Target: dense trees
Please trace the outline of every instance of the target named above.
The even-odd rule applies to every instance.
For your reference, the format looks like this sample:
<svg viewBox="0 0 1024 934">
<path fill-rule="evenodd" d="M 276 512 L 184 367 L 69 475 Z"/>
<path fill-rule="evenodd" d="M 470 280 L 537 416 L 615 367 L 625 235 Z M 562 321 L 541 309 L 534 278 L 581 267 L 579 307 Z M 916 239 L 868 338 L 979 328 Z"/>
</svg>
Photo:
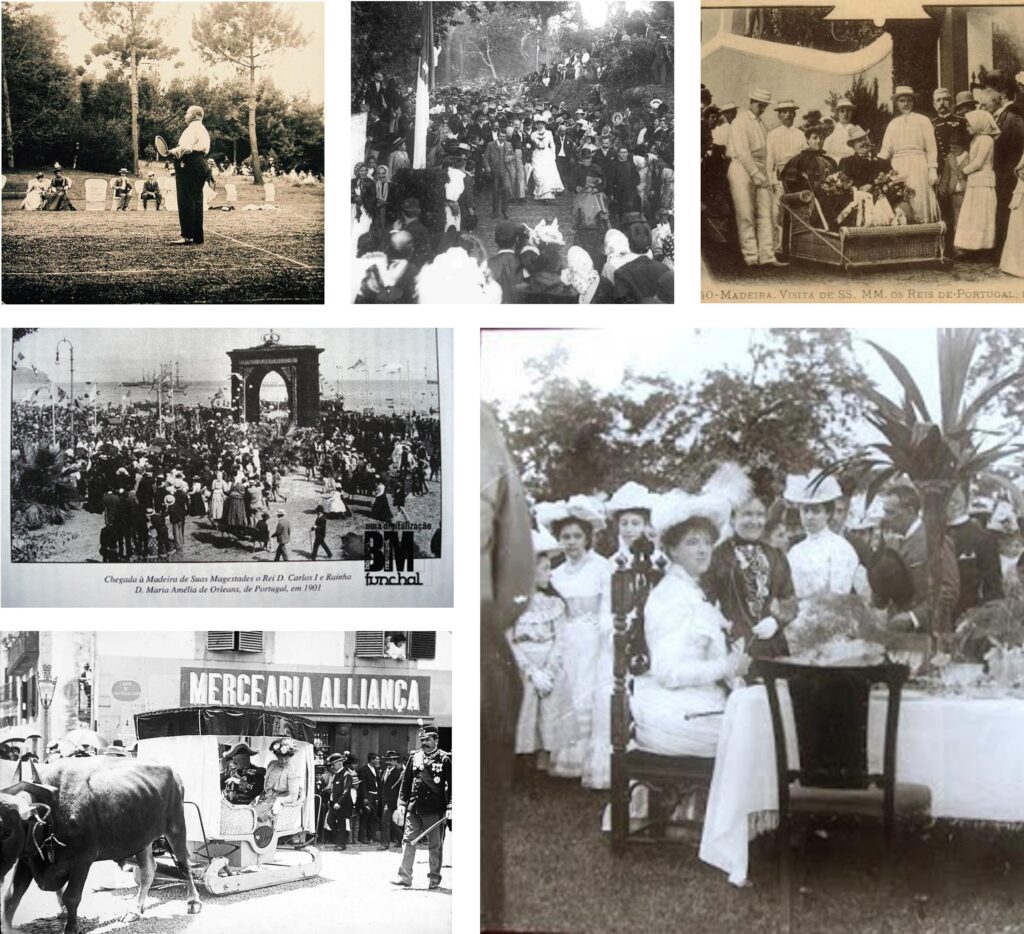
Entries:
<svg viewBox="0 0 1024 934">
<path fill-rule="evenodd" d="M 194 102 L 203 105 L 212 141 L 211 154 L 241 163 L 255 149 L 265 157 L 274 156 L 279 166 L 322 170 L 324 163 L 323 107 L 304 96 L 288 96 L 281 92 L 265 72 L 251 86 L 248 73 L 220 81 L 205 74 L 176 77 L 168 83 L 137 65 L 162 53 L 159 40 L 145 40 L 142 25 L 135 29 L 136 65 L 133 77 L 131 44 L 127 33 L 110 27 L 93 53 L 109 57 L 109 68 L 99 73 L 85 70 L 91 59 L 76 67 L 65 57 L 61 36 L 50 17 L 34 13 L 29 5 L 4 3 L 3 10 L 3 160 L 6 168 L 42 166 L 56 162 L 96 171 L 116 172 L 120 167 L 134 168 L 136 158 L 156 159 L 151 140 L 158 134 L 175 141 L 182 128 L 185 109 Z M 253 102 L 255 137 L 250 134 L 249 113 Z"/>
<path fill-rule="evenodd" d="M 867 379 L 854 356 L 850 332 L 834 329 L 752 332 L 744 368 L 725 366 L 707 370 L 691 382 L 679 383 L 666 376 L 628 374 L 619 388 L 607 393 L 584 381 L 571 380 L 561 375 L 565 360 L 564 350 L 529 364 L 537 385 L 529 399 L 512 409 L 502 410 L 511 449 L 516 452 L 528 490 L 539 499 L 559 499 L 576 492 L 611 491 L 630 478 L 659 490 L 672 486 L 697 488 L 722 460 L 735 459 L 747 467 L 764 496 L 774 497 L 786 472 L 804 472 L 821 467 L 842 453 L 849 453 L 852 430 L 862 411 L 862 389 Z"/>
</svg>

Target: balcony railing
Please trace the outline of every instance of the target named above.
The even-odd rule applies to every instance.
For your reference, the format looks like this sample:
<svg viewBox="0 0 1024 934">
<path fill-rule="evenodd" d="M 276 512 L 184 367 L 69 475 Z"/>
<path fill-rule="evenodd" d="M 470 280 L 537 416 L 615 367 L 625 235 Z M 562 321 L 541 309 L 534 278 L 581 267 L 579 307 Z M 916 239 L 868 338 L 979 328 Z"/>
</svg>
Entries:
<svg viewBox="0 0 1024 934">
<path fill-rule="evenodd" d="M 39 652 L 39 633 L 35 631 L 22 631 L 8 647 L 8 658 L 7 675 L 18 674 L 32 666 L 37 661 Z"/>
</svg>

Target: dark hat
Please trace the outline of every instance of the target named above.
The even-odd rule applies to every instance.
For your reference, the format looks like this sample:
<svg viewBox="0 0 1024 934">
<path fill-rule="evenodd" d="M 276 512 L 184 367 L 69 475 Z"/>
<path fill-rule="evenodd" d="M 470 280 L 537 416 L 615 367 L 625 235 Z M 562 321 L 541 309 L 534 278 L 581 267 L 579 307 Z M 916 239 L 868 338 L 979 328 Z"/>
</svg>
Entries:
<svg viewBox="0 0 1024 934">
<path fill-rule="evenodd" d="M 244 742 L 238 742 L 231 747 L 228 751 L 224 753 L 222 759 L 230 759 L 239 754 L 245 754 L 249 756 L 257 755 L 257 752 L 250 747 Z"/>
<path fill-rule="evenodd" d="M 387 750 L 384 756 L 384 760 L 397 760 L 399 757 L 397 751 L 393 750 Z"/>
<path fill-rule="evenodd" d="M 333 753 L 325 760 L 325 765 L 330 766 L 336 762 L 343 761 L 344 757 L 339 753 Z"/>
<path fill-rule="evenodd" d="M 879 604 L 894 604 L 897 608 L 909 606 L 912 601 L 914 593 L 913 583 L 903 558 L 893 548 L 885 547 L 879 553 L 868 572 L 869 585 Z"/>
<path fill-rule="evenodd" d="M 419 736 L 423 737 L 431 735 L 435 737 L 439 735 L 436 727 L 431 724 L 425 724 L 419 719 Z"/>
</svg>

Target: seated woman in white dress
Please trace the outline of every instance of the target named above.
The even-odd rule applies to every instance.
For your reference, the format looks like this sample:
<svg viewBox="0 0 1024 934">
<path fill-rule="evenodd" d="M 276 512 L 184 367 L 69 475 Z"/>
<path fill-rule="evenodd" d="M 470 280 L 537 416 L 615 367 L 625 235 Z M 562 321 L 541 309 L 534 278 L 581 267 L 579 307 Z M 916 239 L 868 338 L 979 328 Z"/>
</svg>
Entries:
<svg viewBox="0 0 1024 934">
<path fill-rule="evenodd" d="M 835 477 L 828 477 L 815 488 L 812 476 L 790 475 L 786 479 L 785 500 L 799 507 L 801 523 L 807 536 L 790 549 L 787 555 L 791 569 L 796 600 L 801 604 L 809 599 L 826 594 L 849 594 L 855 592 L 863 596 L 870 596 L 866 570 L 861 564 L 856 551 L 848 540 L 829 529 L 828 524 L 837 502 L 844 495 Z"/>
<path fill-rule="evenodd" d="M 47 186 L 44 180 L 44 172 L 38 172 L 35 178 L 29 181 L 26 190 L 26 195 L 21 205 L 22 210 L 36 211 L 41 209 L 43 194 L 46 190 Z"/>
<path fill-rule="evenodd" d="M 698 580 L 708 570 L 715 545 L 728 519 L 730 504 L 722 498 L 709 495 L 694 496 L 676 491 L 660 498 L 651 518 L 663 549 L 671 562 L 665 575 L 648 596 L 645 612 L 645 631 L 651 663 L 650 671 L 635 679 L 631 705 L 636 748 L 663 755 L 714 757 L 729 684 L 746 673 L 750 660 L 741 641 L 730 650 L 726 642 L 727 621 L 706 598 Z"/>
</svg>

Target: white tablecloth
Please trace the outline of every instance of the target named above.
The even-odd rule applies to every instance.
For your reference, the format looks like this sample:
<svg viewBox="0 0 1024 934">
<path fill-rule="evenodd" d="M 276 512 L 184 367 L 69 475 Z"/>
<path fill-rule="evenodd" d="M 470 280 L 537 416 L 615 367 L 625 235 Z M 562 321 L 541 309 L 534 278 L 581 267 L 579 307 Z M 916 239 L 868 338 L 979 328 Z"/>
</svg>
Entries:
<svg viewBox="0 0 1024 934">
<path fill-rule="evenodd" d="M 897 781 L 927 785 L 931 789 L 932 817 L 1001 822 L 1024 822 L 1024 700 L 933 697 L 905 688 L 898 731 Z M 771 721 L 765 687 L 752 685 L 734 692 L 728 700 L 719 742 L 699 853 L 702 860 L 728 873 L 731 883 L 742 885 L 748 874 L 748 841 L 756 832 L 756 821 L 750 817 L 778 810 L 778 793 Z M 885 691 L 872 698 L 869 714 L 869 767 L 881 771 L 885 701 Z M 791 763 L 796 761 L 792 742 L 788 743 Z M 791 722 L 786 734 L 792 738 Z"/>
</svg>

